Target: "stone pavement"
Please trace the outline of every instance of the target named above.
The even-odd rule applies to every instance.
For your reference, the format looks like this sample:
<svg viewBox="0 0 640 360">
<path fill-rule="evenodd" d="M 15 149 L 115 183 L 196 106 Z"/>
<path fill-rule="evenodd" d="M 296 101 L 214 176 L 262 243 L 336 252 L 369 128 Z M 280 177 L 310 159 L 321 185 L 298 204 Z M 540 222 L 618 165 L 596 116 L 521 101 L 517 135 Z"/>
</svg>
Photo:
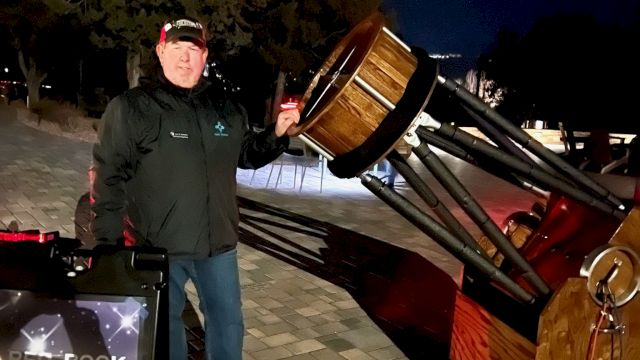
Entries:
<svg viewBox="0 0 640 360">
<path fill-rule="evenodd" d="M 455 279 L 459 279 L 461 264 L 416 228 L 369 192 L 356 179 L 340 180 L 325 172 L 320 193 L 320 172 L 317 167 L 307 168 L 303 189 L 299 191 L 299 172 L 294 186 L 293 173 L 301 168 L 290 164 L 285 166 L 278 188 L 274 189 L 275 176 L 266 187 L 271 164 L 257 171 L 239 169 L 238 177 L 241 214 L 239 260 L 246 331 L 244 353 L 245 360 L 407 359 L 409 355 L 398 344 L 403 340 L 393 333 L 393 328 L 364 305 L 366 300 L 388 296 L 381 287 L 380 293 L 371 293 L 371 289 L 362 286 L 362 279 L 376 272 L 363 269 L 360 265 L 384 268 L 391 258 L 417 255 L 432 262 Z M 63 236 L 74 236 L 74 213 L 77 201 L 87 189 L 86 171 L 90 163 L 91 144 L 52 136 L 10 120 L 6 113 L 0 112 L 0 227 L 5 227 L 15 219 L 23 229 L 59 230 Z M 498 224 L 514 210 L 528 210 L 535 200 L 533 196 L 461 161 L 445 156 L 446 163 Z M 201 358 L 201 330 L 194 315 L 188 318 L 192 359 Z M 448 206 L 455 203 L 419 164 L 412 164 Z M 418 205 L 422 203 L 400 178 L 396 182 L 398 191 Z M 457 206 L 451 206 L 453 212 L 466 226 L 471 222 Z M 473 235 L 480 233 L 474 226 L 468 226 Z"/>
</svg>

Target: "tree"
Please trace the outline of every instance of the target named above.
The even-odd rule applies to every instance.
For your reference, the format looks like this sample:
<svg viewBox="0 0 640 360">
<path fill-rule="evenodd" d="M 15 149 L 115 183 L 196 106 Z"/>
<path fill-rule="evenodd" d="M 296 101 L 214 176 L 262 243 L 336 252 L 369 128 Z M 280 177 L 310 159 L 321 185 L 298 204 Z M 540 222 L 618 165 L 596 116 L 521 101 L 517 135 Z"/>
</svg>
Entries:
<svg viewBox="0 0 640 360">
<path fill-rule="evenodd" d="M 73 61 L 77 46 L 80 41 L 77 32 L 72 31 L 72 27 L 78 24 L 69 13 L 74 6 L 62 0 L 13 0 L 0 8 L 0 22 L 2 31 L 8 35 L 17 51 L 19 66 L 25 78 L 28 94 L 28 105 L 31 106 L 40 100 L 40 87 L 50 70 L 64 61 Z"/>
<path fill-rule="evenodd" d="M 209 46 L 215 46 L 222 50 L 231 52 L 251 43 L 251 28 L 244 20 L 241 13 L 244 6 L 248 6 L 245 2 L 232 0 L 140 0 L 136 1 L 114 0 L 94 0 L 82 11 L 83 20 L 94 29 L 91 35 L 92 42 L 102 48 L 115 48 L 124 49 L 127 53 L 127 76 L 130 87 L 137 86 L 145 62 L 154 59 L 153 52 L 162 26 L 168 18 L 175 14 L 191 16 L 201 21 L 207 30 L 210 37 Z"/>
<path fill-rule="evenodd" d="M 275 118 L 284 92 L 284 87 L 287 74 L 292 78 L 305 78 L 304 70 L 317 68 L 339 40 L 346 35 L 358 22 L 378 9 L 380 4 L 380 0 L 352 0 L 346 1 L 330 0 L 298 1 L 292 1 L 268 3 L 256 13 L 246 15 L 254 29 L 254 48 L 267 65 L 271 66 L 275 75 L 275 84 L 271 106 L 270 117 L 267 122 Z"/>
<path fill-rule="evenodd" d="M 208 30 L 210 57 L 221 62 L 247 63 L 243 61 L 237 61 L 239 57 L 257 58 L 274 69 L 274 77 L 279 79 L 277 89 L 283 89 L 285 74 L 299 74 L 322 59 L 348 30 L 360 20 L 378 8 L 379 0 L 356 1 L 320 0 L 305 1 L 291 0 L 283 2 L 274 0 L 171 0 L 167 1 L 155 0 L 128 1 L 122 0 L 85 0 L 84 6 L 80 7 L 86 24 L 91 24 L 93 42 L 101 47 L 126 49 L 129 84 L 134 87 L 141 72 L 140 63 L 144 60 L 153 59 L 152 52 L 161 27 L 170 14 L 184 14 L 199 19 Z M 278 101 L 281 96 L 274 96 Z"/>
<path fill-rule="evenodd" d="M 530 32 L 520 38 L 513 33 L 503 32 L 498 35 L 495 48 L 480 59 L 479 66 L 488 78 L 495 81 L 495 89 L 502 88 L 506 90 L 503 101 L 497 110 L 518 123 L 530 119 L 541 119 L 568 124 L 573 127 L 588 129 L 596 127 L 607 127 L 611 129 L 629 129 L 629 115 L 636 113 L 631 107 L 639 93 L 637 89 L 626 85 L 637 83 L 639 77 L 635 69 L 640 59 L 634 50 L 638 34 L 638 24 L 631 26 L 616 26 L 600 23 L 592 17 L 583 15 L 560 15 L 539 20 Z"/>
<path fill-rule="evenodd" d="M 100 48 L 125 50 L 127 57 L 127 77 L 130 87 L 137 86 L 141 73 L 141 66 L 145 60 L 152 58 L 152 50 L 162 25 L 175 2 L 171 1 L 155 1 L 151 0 L 143 1 L 108 0 L 85 0 L 84 6 L 78 8 L 83 22 L 92 29 L 90 36 L 91 42 Z"/>
</svg>

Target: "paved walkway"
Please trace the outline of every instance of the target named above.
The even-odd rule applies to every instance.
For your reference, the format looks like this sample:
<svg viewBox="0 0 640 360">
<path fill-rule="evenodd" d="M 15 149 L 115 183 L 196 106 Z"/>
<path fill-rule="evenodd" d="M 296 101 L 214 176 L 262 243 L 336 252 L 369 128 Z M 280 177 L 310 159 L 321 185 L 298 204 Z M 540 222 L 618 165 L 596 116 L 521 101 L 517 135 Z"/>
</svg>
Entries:
<svg viewBox="0 0 640 360">
<path fill-rule="evenodd" d="M 398 346 L 402 341 L 389 325 L 366 305 L 366 300 L 389 296 L 390 289 L 379 288 L 380 293 L 371 293 L 371 287 L 362 286 L 374 271 L 362 267 L 385 268 L 396 258 L 404 259 L 417 254 L 433 263 L 457 280 L 461 269 L 460 263 L 407 221 L 366 190 L 357 180 L 341 180 L 325 173 L 320 193 L 320 171 L 316 168 L 307 168 L 303 189 L 299 191 L 299 172 L 293 185 L 294 165 L 286 165 L 278 189 L 274 188 L 275 174 L 267 187 L 270 165 L 257 171 L 238 170 L 238 178 L 242 220 L 239 259 L 246 330 L 244 352 L 244 360 L 407 359 L 410 347 Z M 74 212 L 76 203 L 87 189 L 86 171 L 90 162 L 91 144 L 52 136 L 8 119 L 6 113 L 0 113 L 0 228 L 15 220 L 25 229 L 59 230 L 63 236 L 74 236 Z M 528 210 L 535 200 L 533 196 L 461 161 L 445 156 L 446 163 L 498 223 L 514 210 Z M 199 336 L 203 334 L 192 317 L 190 321 L 193 359 L 201 356 Z M 416 165 L 416 169 L 438 193 L 445 204 L 455 204 L 423 169 Z M 396 184 L 399 192 L 417 204 L 422 204 L 400 178 Z M 467 226 L 471 222 L 458 207 L 453 206 L 453 212 Z M 470 225 L 471 232 L 476 236 L 479 231 Z"/>
</svg>

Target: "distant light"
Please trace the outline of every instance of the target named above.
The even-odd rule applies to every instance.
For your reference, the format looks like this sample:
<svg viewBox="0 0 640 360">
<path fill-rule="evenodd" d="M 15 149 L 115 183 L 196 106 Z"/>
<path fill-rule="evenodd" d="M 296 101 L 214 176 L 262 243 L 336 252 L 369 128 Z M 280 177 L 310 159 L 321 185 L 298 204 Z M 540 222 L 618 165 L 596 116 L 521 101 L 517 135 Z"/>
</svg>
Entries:
<svg viewBox="0 0 640 360">
<path fill-rule="evenodd" d="M 462 58 L 462 56 L 461 54 L 451 53 L 449 54 L 432 54 L 428 55 L 432 58 L 437 59 L 443 59 L 458 58 Z"/>
<path fill-rule="evenodd" d="M 8 73 L 9 72 L 9 68 L 7 67 L 5 67 L 4 70 L 5 73 Z"/>
<path fill-rule="evenodd" d="M 47 89 L 51 89 L 53 87 L 50 85 L 42 85 L 42 87 Z"/>
</svg>

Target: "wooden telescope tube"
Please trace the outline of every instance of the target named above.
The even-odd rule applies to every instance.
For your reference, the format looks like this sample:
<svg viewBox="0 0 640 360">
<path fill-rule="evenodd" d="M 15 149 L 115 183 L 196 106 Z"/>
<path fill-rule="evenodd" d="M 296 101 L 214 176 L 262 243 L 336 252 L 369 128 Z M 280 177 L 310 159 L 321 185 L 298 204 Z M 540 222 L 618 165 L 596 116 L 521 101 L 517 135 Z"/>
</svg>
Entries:
<svg viewBox="0 0 640 360">
<path fill-rule="evenodd" d="M 299 135 L 302 140 L 329 160 L 329 169 L 336 176 L 342 178 L 355 177 L 380 160 L 403 141 L 404 136 L 425 106 L 436 83 L 438 68 L 437 62 L 429 57 L 424 50 L 408 47 L 384 26 L 384 18 L 379 14 L 374 14 L 358 24 L 336 47 L 313 78 L 302 99 L 304 106 L 300 122 L 296 127 L 294 135 Z"/>
</svg>

